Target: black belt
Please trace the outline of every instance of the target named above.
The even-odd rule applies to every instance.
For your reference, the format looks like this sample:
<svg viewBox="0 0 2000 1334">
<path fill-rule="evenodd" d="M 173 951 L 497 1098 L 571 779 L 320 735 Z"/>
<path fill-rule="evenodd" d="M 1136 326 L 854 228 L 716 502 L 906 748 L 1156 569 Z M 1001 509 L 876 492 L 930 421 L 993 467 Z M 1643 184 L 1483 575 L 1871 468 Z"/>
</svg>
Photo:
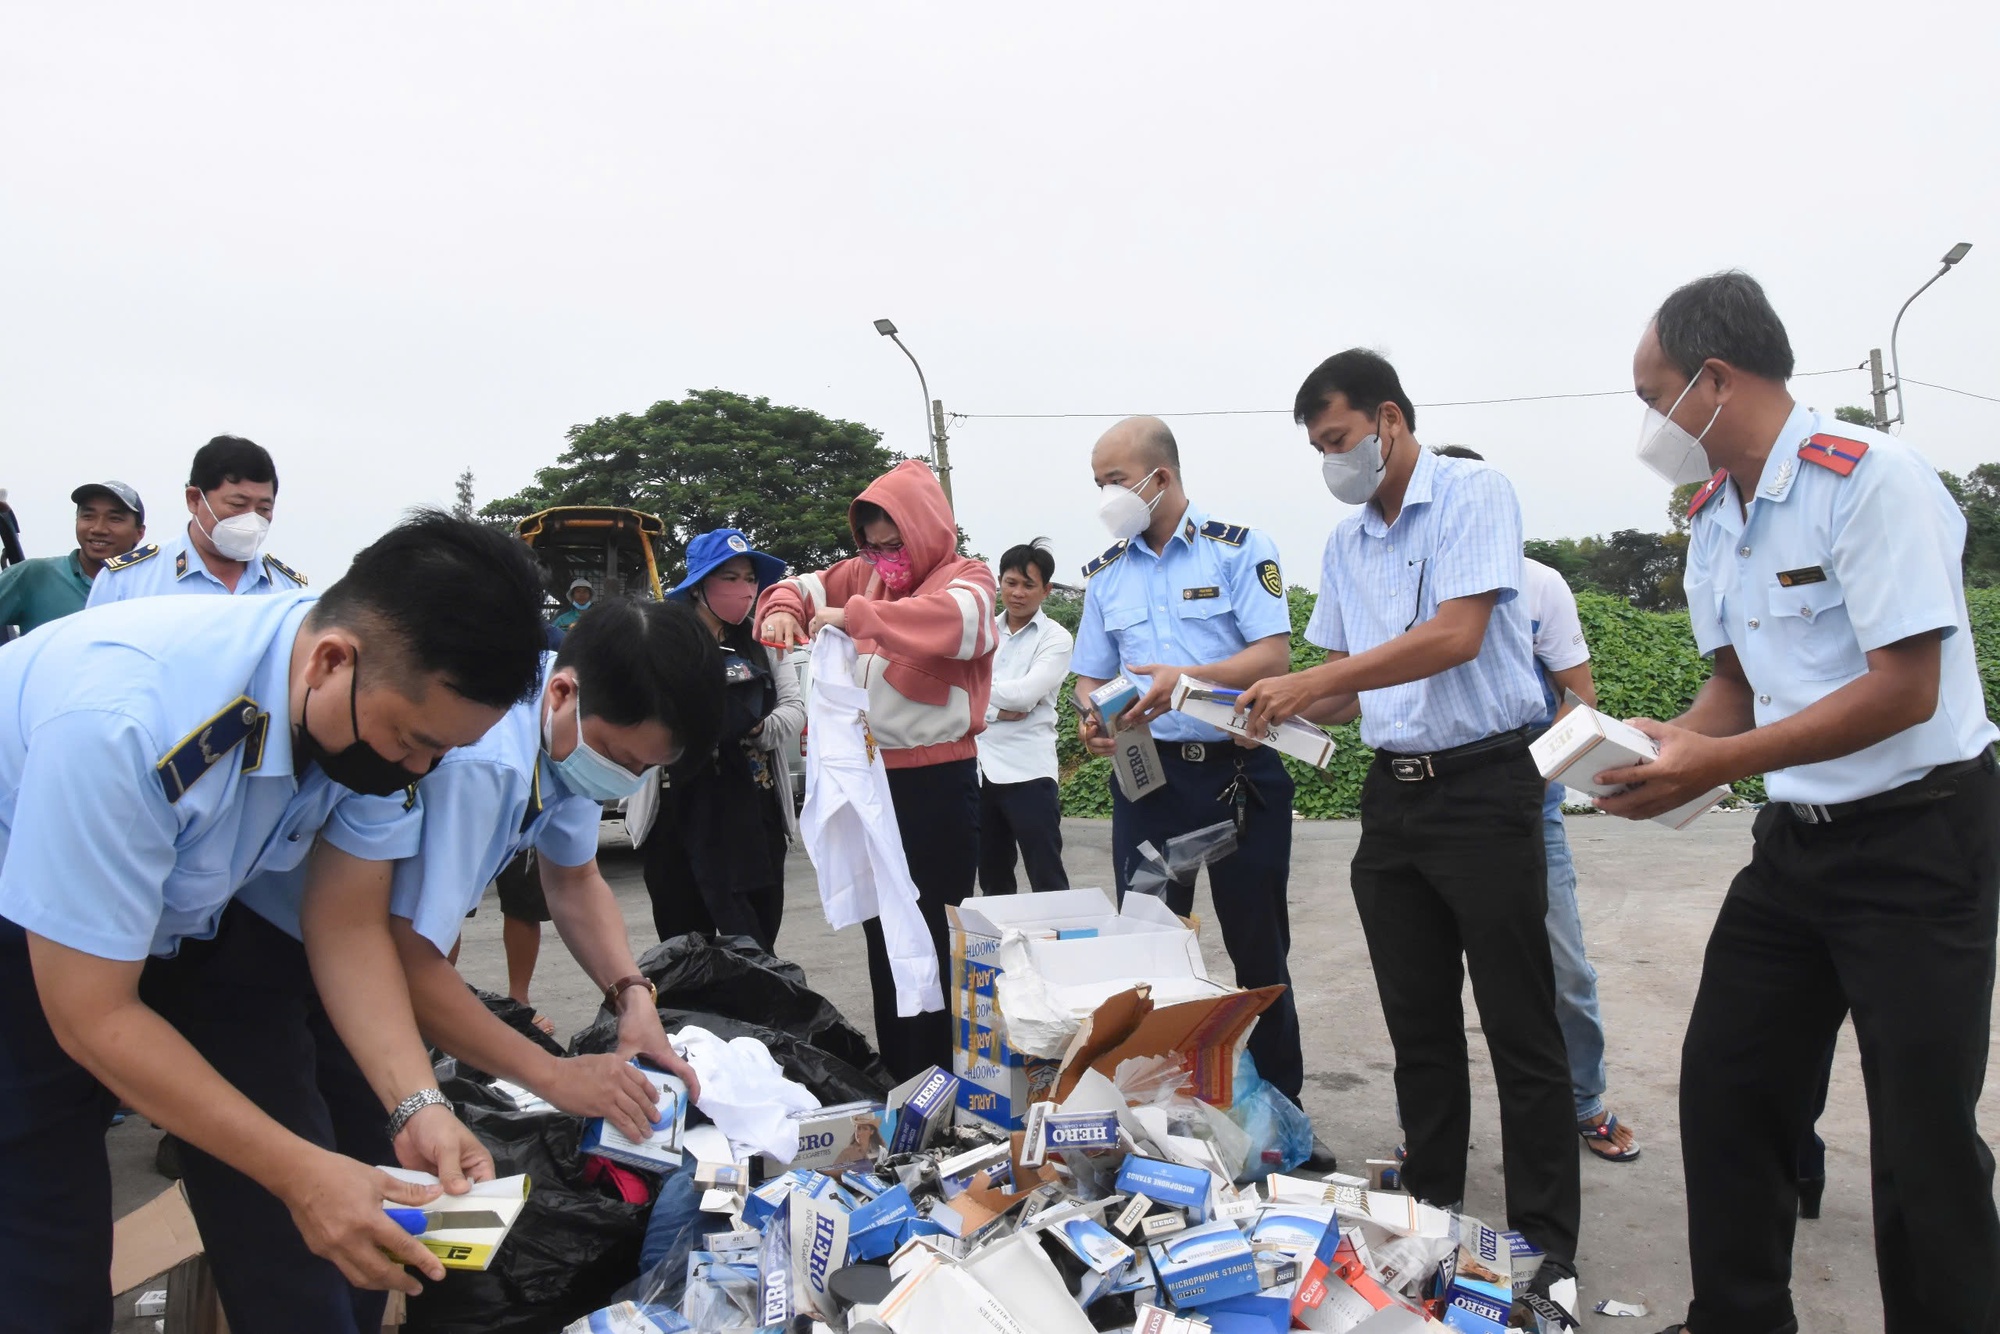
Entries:
<svg viewBox="0 0 2000 1334">
<path fill-rule="evenodd" d="M 1200 764 L 1248 756 L 1249 752 L 1229 740 L 1209 742 L 1169 743 L 1164 749 L 1164 753 L 1176 755 L 1185 762 Z"/>
<path fill-rule="evenodd" d="M 1857 816 L 1925 805 L 1955 795 L 1958 780 L 1977 772 L 1995 773 L 1996 760 L 1990 749 L 1973 758 L 1936 767 L 1923 777 L 1901 786 L 1872 796 L 1844 803 L 1822 804 L 1780 802 L 1776 804 L 1796 821 L 1806 824 L 1824 824 Z"/>
<path fill-rule="evenodd" d="M 1446 777 L 1480 768 L 1528 753 L 1530 729 L 1522 728 L 1449 749 L 1422 755 L 1401 755 L 1383 751 L 1377 752 L 1377 763 L 1385 765 L 1393 779 L 1404 782 L 1417 782 Z"/>
</svg>

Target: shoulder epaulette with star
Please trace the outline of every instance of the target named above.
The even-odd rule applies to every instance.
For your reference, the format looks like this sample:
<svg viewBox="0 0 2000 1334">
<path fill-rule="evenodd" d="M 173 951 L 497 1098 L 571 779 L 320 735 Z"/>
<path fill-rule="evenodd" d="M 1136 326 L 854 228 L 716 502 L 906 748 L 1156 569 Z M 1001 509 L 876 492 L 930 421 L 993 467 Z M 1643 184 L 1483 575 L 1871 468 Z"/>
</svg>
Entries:
<svg viewBox="0 0 2000 1334">
<path fill-rule="evenodd" d="M 1126 551 L 1129 545 L 1129 540 L 1121 540 L 1083 567 L 1083 575 L 1087 580 L 1119 559 Z"/>
<path fill-rule="evenodd" d="M 308 582 L 305 577 L 271 555 L 267 554 L 261 557 L 269 570 L 282 575 L 290 579 L 301 587 L 305 587 Z"/>
<path fill-rule="evenodd" d="M 1844 477 L 1850 475 L 1870 448 L 1867 443 L 1825 433 L 1820 433 L 1813 436 L 1797 450 L 1801 461 L 1816 464 Z"/>
<path fill-rule="evenodd" d="M 254 771 L 261 763 L 269 726 L 269 714 L 261 711 L 254 700 L 241 695 L 183 739 L 158 762 L 155 768 L 169 804 L 177 803 L 199 779 L 239 744 L 246 746 L 241 767 L 246 772 Z"/>
<path fill-rule="evenodd" d="M 108 571 L 116 572 L 138 564 L 159 554 L 161 548 L 156 544 L 145 544 L 121 555 L 112 558 L 104 563 L 104 568 Z"/>
<path fill-rule="evenodd" d="M 1719 491 L 1728 479 L 1727 469 L 1718 469 L 1694 494 L 1691 499 L 1687 513 L 1690 518 L 1697 514 Z"/>
<path fill-rule="evenodd" d="M 1249 531 L 1246 526 L 1234 525 L 1212 520 L 1203 524 L 1200 531 L 1202 536 L 1230 546 L 1241 546 L 1246 539 Z"/>
</svg>

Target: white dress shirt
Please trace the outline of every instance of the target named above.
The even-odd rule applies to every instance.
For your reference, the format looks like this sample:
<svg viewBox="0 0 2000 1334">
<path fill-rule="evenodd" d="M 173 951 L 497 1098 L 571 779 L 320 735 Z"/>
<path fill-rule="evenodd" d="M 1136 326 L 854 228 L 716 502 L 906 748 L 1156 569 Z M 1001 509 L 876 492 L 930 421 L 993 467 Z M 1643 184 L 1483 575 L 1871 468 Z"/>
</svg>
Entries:
<svg viewBox="0 0 2000 1334">
<path fill-rule="evenodd" d="M 1020 632 L 1010 631 L 1004 610 L 997 619 L 999 640 L 995 655 L 986 730 L 977 737 L 981 777 L 996 784 L 1011 784 L 1058 777 L 1056 738 L 1056 696 L 1069 672 L 1073 641 L 1070 633 L 1040 610 Z M 1019 721 L 997 721 L 1001 710 L 1027 713 Z"/>
</svg>

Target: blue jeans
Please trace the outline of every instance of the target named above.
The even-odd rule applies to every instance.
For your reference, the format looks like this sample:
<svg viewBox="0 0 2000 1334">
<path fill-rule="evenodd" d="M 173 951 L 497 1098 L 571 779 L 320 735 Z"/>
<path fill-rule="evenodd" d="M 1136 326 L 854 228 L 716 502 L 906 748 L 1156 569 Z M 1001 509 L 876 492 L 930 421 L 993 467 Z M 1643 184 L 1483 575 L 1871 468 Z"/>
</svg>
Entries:
<svg viewBox="0 0 2000 1334">
<path fill-rule="evenodd" d="M 1582 928 L 1576 900 L 1576 877 L 1561 812 L 1561 787 L 1552 785 L 1544 807 L 1543 829 L 1547 870 L 1547 928 L 1555 977 L 1557 1016 L 1567 1047 L 1578 1124 L 1595 1119 L 1604 1112 L 1603 1094 L 1606 1088 L 1605 1043 L 1597 992 L 1597 974 L 1586 956 Z"/>
</svg>

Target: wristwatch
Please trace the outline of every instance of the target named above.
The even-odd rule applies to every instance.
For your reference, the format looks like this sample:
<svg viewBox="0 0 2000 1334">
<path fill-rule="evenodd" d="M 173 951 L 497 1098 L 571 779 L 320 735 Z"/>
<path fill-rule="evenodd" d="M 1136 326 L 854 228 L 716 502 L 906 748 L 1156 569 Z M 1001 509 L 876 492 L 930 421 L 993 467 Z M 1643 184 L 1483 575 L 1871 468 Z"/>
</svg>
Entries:
<svg viewBox="0 0 2000 1334">
<path fill-rule="evenodd" d="M 436 1086 L 418 1090 L 401 1101 L 389 1117 L 387 1129 L 389 1137 L 393 1140 L 416 1114 L 425 1108 L 434 1105 L 450 1106 L 449 1101 Z"/>
<path fill-rule="evenodd" d="M 604 991 L 604 1006 L 616 1013 L 622 995 L 626 990 L 637 987 L 645 987 L 654 1002 L 657 1002 L 657 987 L 651 980 L 641 975 L 634 974 L 620 979 L 606 987 Z"/>
</svg>

